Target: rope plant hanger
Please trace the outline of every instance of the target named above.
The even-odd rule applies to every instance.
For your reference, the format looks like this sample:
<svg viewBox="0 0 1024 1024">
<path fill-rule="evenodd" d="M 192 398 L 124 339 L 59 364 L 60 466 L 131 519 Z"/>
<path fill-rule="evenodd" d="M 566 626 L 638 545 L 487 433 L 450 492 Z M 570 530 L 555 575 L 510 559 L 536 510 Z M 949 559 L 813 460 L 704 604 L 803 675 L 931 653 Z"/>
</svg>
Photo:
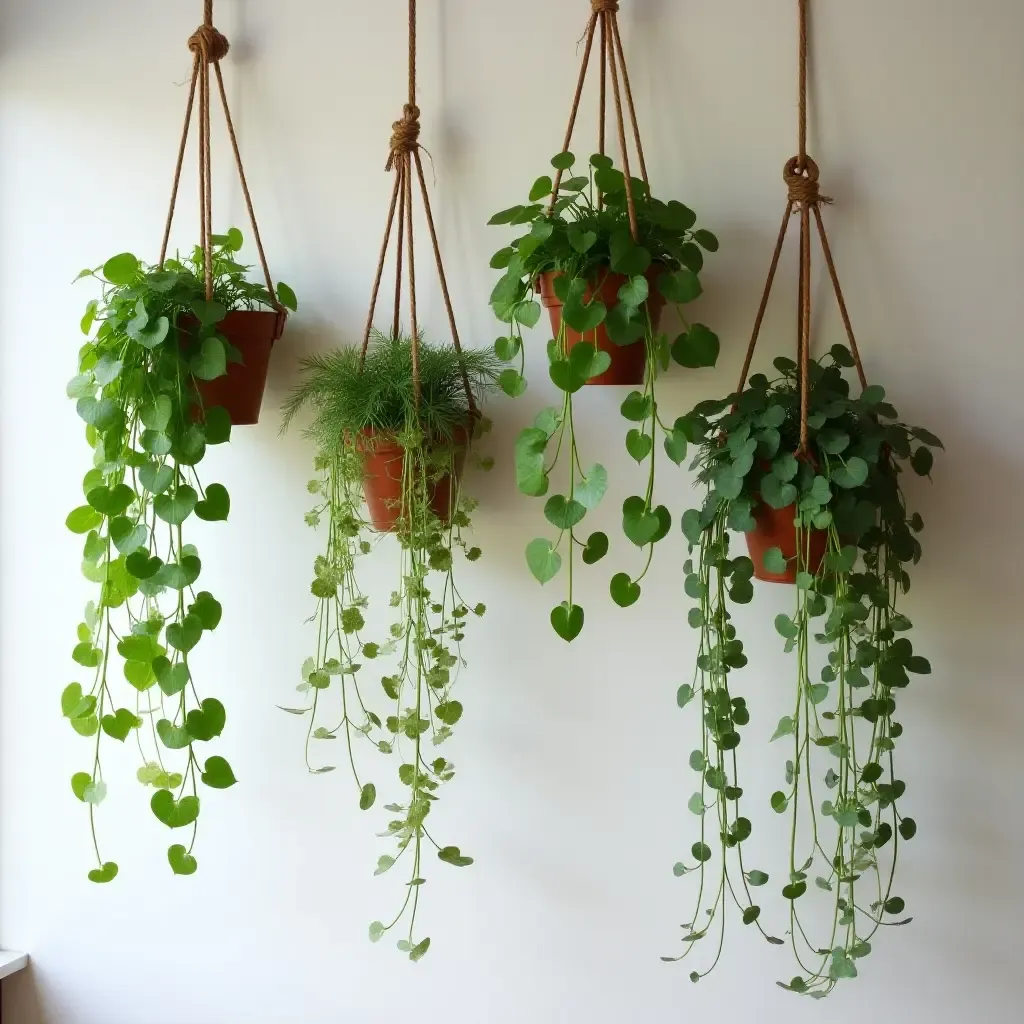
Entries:
<svg viewBox="0 0 1024 1024">
<path fill-rule="evenodd" d="M 671 532 L 672 513 L 655 502 L 655 467 L 659 440 L 671 461 L 681 464 L 689 442 L 685 423 L 663 419 L 656 404 L 656 379 L 672 360 L 689 369 L 714 366 L 719 352 L 719 338 L 704 325 L 688 323 L 681 307 L 701 295 L 702 250 L 717 251 L 718 241 L 710 231 L 695 228 L 696 214 L 678 201 L 663 202 L 653 197 L 620 30 L 617 0 L 591 0 L 592 11 L 584 37 L 583 57 L 562 150 L 551 160 L 556 175 L 540 177 L 530 191 L 530 203 L 495 214 L 491 224 L 529 226 L 529 232 L 493 256 L 492 267 L 505 270 L 492 295 L 492 308 L 510 331 L 495 344 L 498 356 L 520 368 L 505 370 L 500 384 L 512 398 L 525 392 L 523 330 L 537 325 L 542 311 L 536 297 L 549 309 L 554 339 L 548 350 L 550 378 L 562 393 L 561 407 L 546 410 L 519 438 L 516 461 L 518 489 L 529 496 L 546 498 L 545 517 L 558 535 L 532 540 L 525 555 L 529 569 L 542 585 L 552 580 L 568 561 L 568 598 L 551 612 L 551 626 L 566 641 L 575 640 L 584 626 L 584 609 L 575 602 L 575 558 L 590 566 L 605 557 L 611 544 L 603 531 L 584 536 L 581 523 L 602 501 L 609 480 L 605 467 L 597 462 L 584 471 L 574 416 L 574 395 L 586 385 L 632 385 L 620 411 L 630 425 L 625 441 L 626 453 L 646 470 L 645 488 L 623 503 L 622 533 L 645 556 L 637 573 L 618 572 L 610 581 L 611 598 L 622 608 L 637 602 L 657 544 Z M 566 177 L 577 165 L 570 149 L 595 48 L 598 52 L 598 149 L 585 173 Z M 666 301 L 675 304 L 685 329 L 673 342 L 657 329 Z M 618 171 L 606 153 L 610 92 L 622 169 Z M 566 492 L 550 496 L 552 477 L 560 462 L 565 475 Z M 641 178 L 634 177 L 628 139 L 631 135 Z"/>
<path fill-rule="evenodd" d="M 768 885 L 781 891 L 787 937 L 801 973 L 781 987 L 821 999 L 841 980 L 855 978 L 878 930 L 906 924 L 904 900 L 893 891 L 899 844 L 915 837 L 917 824 L 897 809 L 907 785 L 896 774 L 894 751 L 904 728 L 894 719 L 899 691 L 931 667 L 907 638 L 912 623 L 896 606 L 911 585 L 907 565 L 921 559 L 921 516 L 909 513 L 901 485 L 905 463 L 920 476 L 929 476 L 939 439 L 926 430 L 901 423 L 880 386 L 868 384 L 822 218 L 818 167 L 807 151 L 808 0 L 799 0 L 799 151 L 783 168 L 787 192 L 785 212 L 736 392 L 721 400 L 700 403 L 686 418 L 699 449 L 695 465 L 708 492 L 703 506 L 684 513 L 683 529 L 694 555 L 686 564 L 686 591 L 696 602 L 688 621 L 701 635 L 694 681 L 679 688 L 678 704 L 700 708 L 700 746 L 689 756 L 699 786 L 688 805 L 701 824 L 689 856 L 675 866 L 676 874 L 700 876 L 693 913 L 684 926 L 682 961 L 710 943 L 714 950 L 709 969 L 690 973 L 696 983 L 720 960 L 731 903 L 774 946 L 787 942 L 768 932 L 756 894 Z M 795 585 L 794 612 L 776 617 L 775 628 L 796 660 L 792 712 L 781 719 L 771 740 L 793 744 L 782 756 L 784 787 L 771 795 L 771 810 L 790 816 L 789 861 L 775 874 L 750 867 L 743 854 L 754 825 L 745 815 L 737 749 L 750 714 L 731 677 L 748 662 L 729 607 L 753 601 L 752 578 Z M 776 358 L 777 379 L 748 374 L 792 218 L 800 219 L 796 359 Z M 849 345 L 835 344 L 823 360 L 812 359 L 812 237 L 816 230 Z M 804 913 L 815 892 L 830 912 L 828 928 L 815 932 L 821 916 Z M 745 532 L 750 556 L 731 556 L 729 531 Z M 855 369 L 861 393 L 854 398 L 843 370 Z"/>
<path fill-rule="evenodd" d="M 399 949 L 415 961 L 424 957 L 432 940 L 416 935 L 418 906 L 430 875 L 428 855 L 459 868 L 473 863 L 458 847 L 434 842 L 438 791 L 455 776 L 455 766 L 436 749 L 450 738 L 464 711 L 452 690 L 465 661 L 460 647 L 470 618 L 484 615 L 484 605 L 469 606 L 455 580 L 458 551 L 471 562 L 482 555 L 464 539 L 474 504 L 464 493 L 460 482 L 471 441 L 489 425 L 480 415 L 478 396 L 496 383 L 498 363 L 492 352 L 462 350 L 422 163 L 417 88 L 416 1 L 408 0 L 409 50 L 408 96 L 401 119 L 394 123 L 386 169 L 395 177 L 361 345 L 305 361 L 305 377 L 286 408 L 286 421 L 307 404 L 317 413 L 308 435 L 317 443 L 320 477 L 308 486 L 319 502 L 306 519 L 313 526 L 328 520 L 327 549 L 315 562 L 312 591 L 317 600 L 317 651 L 303 666 L 301 690 L 309 694 L 311 704 L 288 713 L 308 716 L 306 759 L 311 772 L 333 771 L 333 766 L 314 763 L 314 740 L 344 739 L 361 810 L 375 806 L 378 788 L 362 776 L 355 744 L 365 741 L 389 758 L 406 795 L 385 807 L 391 814 L 386 834 L 395 848 L 379 860 L 376 873 L 409 871 L 403 902 L 392 920 L 372 922 L 368 934 L 375 943 L 397 928 Z M 399 578 L 390 601 L 396 619 L 383 639 L 370 642 L 364 635 L 368 602 L 356 581 L 358 559 L 374 552 L 378 533 L 393 533 L 401 551 Z M 451 345 L 427 344 L 420 335 L 413 200 L 419 191 L 451 334 Z M 395 284 L 388 334 L 374 330 L 374 320 L 391 246 L 394 250 Z M 382 673 L 381 682 L 390 705 L 386 716 L 373 713 L 358 670 L 370 659 Z M 409 318 L 409 334 L 401 330 L 405 299 Z"/>
<path fill-rule="evenodd" d="M 194 56 L 192 80 L 159 263 L 148 267 L 130 253 L 121 253 L 81 275 L 99 281 L 102 298 L 90 301 L 81 325 L 89 340 L 79 352 L 79 373 L 68 386 L 93 451 L 92 467 L 82 481 L 86 503 L 69 514 L 68 529 L 85 537 L 82 572 L 98 591 L 86 608 L 72 653 L 86 680 L 66 687 L 60 704 L 74 731 L 90 740 L 89 769 L 72 776 L 72 791 L 88 808 L 96 865 L 87 876 L 96 883 L 111 883 L 118 873 L 117 862 L 102 860 L 96 810 L 109 793 L 103 767 L 111 741 L 139 749 L 138 783 L 150 790 L 152 815 L 175 834 L 166 859 L 173 873 L 189 876 L 198 869 L 194 852 L 199 815 L 213 790 L 230 788 L 235 780 L 230 764 L 220 755 L 202 756 L 226 726 L 226 711 L 193 670 L 192 653 L 220 623 L 223 608 L 201 579 L 203 567 L 196 546 L 185 542 L 195 518 L 217 523 L 228 520 L 231 499 L 225 486 L 208 480 L 207 448 L 230 440 L 232 425 L 256 421 L 271 347 L 284 322 L 283 302 L 294 308 L 295 296 L 285 284 L 274 290 L 254 219 L 253 226 L 267 287 L 246 281 L 247 268 L 234 261 L 242 242 L 240 231 L 213 236 L 210 160 L 210 66 L 214 68 L 250 216 L 253 212 L 219 66 L 229 44 L 213 25 L 212 2 L 205 3 L 205 21 L 188 42 Z M 182 261 L 166 255 L 196 94 L 199 110 L 200 245 Z M 110 797 L 120 801 L 125 793 L 110 780 Z"/>
</svg>

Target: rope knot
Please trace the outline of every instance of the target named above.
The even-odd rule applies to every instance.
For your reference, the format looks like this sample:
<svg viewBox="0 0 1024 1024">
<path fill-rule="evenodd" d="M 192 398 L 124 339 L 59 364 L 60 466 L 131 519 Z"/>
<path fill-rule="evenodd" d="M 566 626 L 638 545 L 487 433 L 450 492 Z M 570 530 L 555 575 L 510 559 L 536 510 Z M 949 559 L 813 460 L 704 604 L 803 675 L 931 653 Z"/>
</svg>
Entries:
<svg viewBox="0 0 1024 1024">
<path fill-rule="evenodd" d="M 420 135 L 419 108 L 411 103 L 403 106 L 403 117 L 399 120 L 392 123 L 393 130 L 390 142 L 390 154 L 386 167 L 389 171 L 393 169 L 397 156 L 412 152 L 418 148 Z"/>
<path fill-rule="evenodd" d="M 788 189 L 790 203 L 808 207 L 824 203 L 831 204 L 833 200 L 820 194 L 819 183 L 819 170 L 817 164 L 808 156 L 802 169 L 799 168 L 799 157 L 793 157 L 785 165 L 783 176 Z"/>
<path fill-rule="evenodd" d="M 229 53 L 230 45 L 226 37 L 210 24 L 202 24 L 188 40 L 188 47 L 190 51 L 201 56 L 206 63 L 213 63 L 221 61 Z"/>
<path fill-rule="evenodd" d="M 606 12 L 613 13 L 619 12 L 619 4 L 618 0 L 591 0 L 593 13 L 598 14 Z"/>
</svg>

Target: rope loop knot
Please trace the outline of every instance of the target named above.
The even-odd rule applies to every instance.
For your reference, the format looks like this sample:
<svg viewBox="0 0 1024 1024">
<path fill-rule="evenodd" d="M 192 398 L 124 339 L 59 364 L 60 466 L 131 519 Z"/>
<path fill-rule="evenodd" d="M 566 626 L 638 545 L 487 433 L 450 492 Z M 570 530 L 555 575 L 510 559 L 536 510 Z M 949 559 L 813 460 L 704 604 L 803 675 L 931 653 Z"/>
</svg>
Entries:
<svg viewBox="0 0 1024 1024">
<path fill-rule="evenodd" d="M 791 204 L 810 207 L 822 204 L 830 204 L 834 201 L 829 197 L 820 194 L 819 181 L 819 169 L 814 160 L 807 156 L 804 160 L 804 167 L 800 169 L 800 157 L 792 157 L 784 166 L 783 177 L 788 189 L 789 200 Z"/>
<path fill-rule="evenodd" d="M 229 51 L 230 45 L 226 37 L 210 24 L 202 24 L 188 40 L 188 47 L 190 51 L 201 56 L 206 63 L 215 63 L 224 59 Z"/>
<path fill-rule="evenodd" d="M 390 142 L 390 153 L 386 168 L 389 172 L 394 168 L 397 157 L 403 154 L 410 153 L 418 148 L 420 135 L 419 108 L 413 104 L 405 104 L 403 108 L 403 117 L 399 120 L 392 123 L 393 130 Z"/>
<path fill-rule="evenodd" d="M 613 13 L 619 12 L 619 4 L 618 0 L 591 0 L 593 13 L 598 14 L 606 12 Z"/>
</svg>

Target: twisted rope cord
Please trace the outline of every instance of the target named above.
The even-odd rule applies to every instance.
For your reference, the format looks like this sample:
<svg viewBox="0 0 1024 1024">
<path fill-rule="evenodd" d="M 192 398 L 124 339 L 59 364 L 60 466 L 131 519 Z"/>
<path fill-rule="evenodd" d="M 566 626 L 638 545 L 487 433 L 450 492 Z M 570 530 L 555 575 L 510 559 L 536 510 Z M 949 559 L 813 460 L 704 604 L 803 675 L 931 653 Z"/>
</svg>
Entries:
<svg viewBox="0 0 1024 1024">
<path fill-rule="evenodd" d="M 204 0 L 204 21 L 188 39 L 188 48 L 194 55 L 193 72 L 160 253 L 159 266 L 164 265 L 176 208 L 184 160 L 197 91 L 199 96 L 199 179 L 200 201 L 200 240 L 204 261 L 204 282 L 206 298 L 210 301 L 213 291 L 212 258 L 212 159 L 210 111 L 211 97 L 210 66 L 213 65 L 236 166 L 271 304 L 282 316 L 286 313 L 277 298 L 244 169 L 236 132 L 229 106 L 220 63 L 231 49 L 227 38 L 215 28 L 213 22 L 213 0 Z"/>
<path fill-rule="evenodd" d="M 403 264 L 407 264 L 413 381 L 415 407 L 418 412 L 421 401 L 420 348 L 417 301 L 413 214 L 413 166 L 418 180 L 444 303 L 451 331 L 453 345 L 459 358 L 459 368 L 470 414 L 474 419 L 478 414 L 463 353 L 420 155 L 420 112 L 417 102 L 417 0 L 408 0 L 408 99 L 401 118 L 393 122 L 386 171 L 396 174 L 369 306 L 360 354 L 360 371 L 364 368 L 384 271 L 392 236 L 396 234 L 394 304 L 392 329 L 394 338 L 398 336 L 403 292 Z"/>
<path fill-rule="evenodd" d="M 809 377 L 812 312 L 811 279 L 811 219 L 812 213 L 862 389 L 867 387 L 867 379 L 825 229 L 820 206 L 832 203 L 832 199 L 820 193 L 818 165 L 807 153 L 809 20 L 809 0 L 798 0 L 798 155 L 787 161 L 782 173 L 787 189 L 787 204 L 736 391 L 740 394 L 745 387 L 784 245 L 790 220 L 796 212 L 800 218 L 800 242 L 798 284 L 798 371 L 800 391 L 800 443 L 798 455 L 807 454 L 809 438 Z"/>
<path fill-rule="evenodd" d="M 599 153 L 605 156 L 608 80 L 610 76 L 616 115 L 616 125 L 620 149 L 631 234 L 635 242 L 639 240 L 639 228 L 626 134 L 623 94 L 643 180 L 649 186 L 649 179 L 632 90 L 617 18 L 619 7 L 619 0 L 591 0 L 592 13 L 585 32 L 585 45 L 581 68 L 572 105 L 562 153 L 568 152 L 571 145 L 590 62 L 596 30 L 600 24 Z M 553 215 L 564 173 L 559 167 L 554 180 L 547 216 Z M 598 192 L 598 208 L 603 208 L 604 196 Z"/>
</svg>

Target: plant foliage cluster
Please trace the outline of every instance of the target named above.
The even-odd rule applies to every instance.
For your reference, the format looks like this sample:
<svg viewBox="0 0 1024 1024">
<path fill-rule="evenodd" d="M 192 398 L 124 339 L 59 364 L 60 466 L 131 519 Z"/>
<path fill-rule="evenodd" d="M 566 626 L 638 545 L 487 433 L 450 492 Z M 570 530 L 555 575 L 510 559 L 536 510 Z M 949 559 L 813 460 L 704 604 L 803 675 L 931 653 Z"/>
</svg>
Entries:
<svg viewBox="0 0 1024 1024">
<path fill-rule="evenodd" d="M 205 299 L 203 253 L 198 247 L 188 260 L 168 260 L 162 268 L 145 266 L 127 252 L 79 275 L 100 281 L 103 297 L 89 303 L 81 323 L 82 334 L 95 336 L 80 349 L 78 375 L 67 384 L 94 456 L 83 483 L 84 502 L 67 516 L 67 528 L 84 538 L 82 573 L 98 590 L 86 608 L 72 655 L 82 679 L 68 684 L 61 696 L 61 709 L 74 731 L 92 743 L 91 763 L 70 780 L 74 795 L 88 807 L 97 866 L 88 873 L 92 882 L 110 882 L 118 873 L 117 863 L 102 858 L 96 828 L 96 809 L 108 794 L 102 759 L 104 741 L 133 742 L 139 751 L 138 783 L 152 790 L 151 813 L 170 830 L 186 830 L 188 842 L 171 844 L 167 858 L 175 874 L 191 875 L 198 865 L 193 850 L 200 811 L 200 782 L 208 789 L 227 789 L 237 781 L 225 757 L 200 753 L 225 729 L 226 711 L 219 698 L 202 695 L 191 668 L 196 646 L 221 623 L 222 607 L 210 591 L 196 589 L 203 569 L 197 548 L 184 539 L 190 520 L 227 521 L 231 498 L 222 483 L 202 483 L 199 470 L 209 447 L 229 441 L 232 423 L 224 408 L 204 408 L 195 382 L 217 379 L 239 355 L 216 328 L 230 309 L 254 309 L 271 302 L 265 289 L 246 280 L 248 268 L 235 261 L 243 239 L 236 229 L 215 239 L 213 300 Z M 282 283 L 278 295 L 294 309 L 295 295 Z M 183 316 L 193 317 L 199 326 L 183 328 Z"/>
<path fill-rule="evenodd" d="M 314 413 L 306 434 L 317 444 L 316 476 L 308 485 L 316 503 L 305 519 L 309 526 L 325 528 L 325 548 L 315 561 L 311 591 L 315 601 L 316 652 L 303 663 L 299 691 L 307 697 L 306 706 L 282 709 L 307 720 L 306 761 L 311 773 L 332 773 L 337 765 L 321 761 L 320 749 L 342 743 L 362 811 L 377 803 L 377 786 L 362 772 L 359 754 L 371 749 L 389 758 L 404 796 L 384 806 L 390 817 L 383 834 L 393 845 L 390 853 L 380 856 L 375 874 L 384 874 L 402 863 L 409 877 L 404 898 L 393 919 L 371 923 L 368 935 L 375 942 L 401 926 L 398 948 L 416 962 L 426 954 L 432 940 L 416 936 L 416 919 L 431 846 L 439 861 L 461 868 L 474 862 L 459 847 L 434 840 L 432 812 L 443 786 L 455 777 L 456 765 L 442 753 L 464 713 L 453 687 L 466 663 L 461 648 L 470 621 L 486 613 L 483 604 L 470 605 L 455 582 L 458 560 L 477 561 L 483 553 L 466 540 L 475 504 L 462 490 L 460 468 L 470 442 L 490 425 L 472 417 L 463 383 L 464 369 L 476 400 L 496 384 L 497 365 L 490 352 L 459 353 L 450 346 L 419 345 L 420 391 L 418 406 L 413 382 L 410 338 L 376 335 L 362 367 L 358 350 L 345 350 L 304 362 L 305 375 L 286 408 L 286 424 L 305 407 Z M 398 577 L 389 602 L 392 621 L 384 636 L 368 638 L 369 599 L 358 582 L 359 561 L 374 550 L 377 535 L 364 510 L 364 458 L 373 445 L 397 446 L 391 468 L 402 483 L 394 535 L 400 550 Z M 438 489 L 445 490 L 451 519 L 443 522 L 436 510 Z M 387 712 L 377 715 L 371 693 L 379 686 L 387 703 Z"/>
<path fill-rule="evenodd" d="M 793 511 L 797 554 L 791 566 L 777 546 L 766 553 L 764 569 L 774 574 L 796 569 L 795 607 L 774 622 L 786 648 L 796 659 L 792 712 L 781 719 L 772 740 L 790 743 L 783 784 L 771 797 L 771 810 L 790 817 L 790 856 L 778 887 L 785 903 L 789 941 L 802 972 L 782 987 L 816 997 L 827 995 L 840 980 L 854 977 L 879 928 L 906 924 L 904 900 L 894 892 L 898 847 L 917 833 L 916 822 L 899 811 L 906 786 L 896 770 L 895 750 L 904 728 L 897 718 L 898 698 L 914 676 L 930 673 L 930 663 L 915 650 L 898 600 L 911 589 L 910 568 L 921 558 L 922 517 L 908 510 L 900 479 L 907 470 L 928 477 L 940 440 L 926 430 L 902 424 L 880 385 L 871 385 L 855 398 L 842 372 L 855 364 L 849 350 L 838 344 L 824 360 L 809 363 L 809 449 L 800 451 L 800 383 L 795 362 L 776 359 L 777 379 L 755 374 L 744 391 L 698 405 L 686 419 L 706 497 L 701 507 L 686 512 L 681 523 L 693 557 L 686 563 L 685 591 L 695 602 L 688 619 L 701 638 L 694 680 L 678 689 L 679 706 L 696 705 L 701 719 L 701 743 L 689 758 L 697 786 L 688 806 L 699 822 L 690 858 L 676 865 L 676 875 L 696 875 L 699 884 L 693 914 L 684 926 L 684 960 L 712 933 L 718 962 L 730 903 L 774 945 L 785 941 L 763 930 L 758 890 L 772 881 L 767 873 L 745 863 L 743 850 L 754 828 L 742 807 L 739 748 L 750 712 L 732 680 L 748 661 L 730 609 L 753 600 L 753 561 L 731 551 L 729 531 L 753 532 L 758 503 Z M 823 935 L 812 936 L 804 905 L 815 890 L 828 905 L 830 924 Z M 811 554 L 814 534 L 826 542 L 820 565 Z"/>
<path fill-rule="evenodd" d="M 574 174 L 576 156 L 565 151 L 551 159 L 554 169 L 569 173 L 553 197 L 554 181 L 546 174 L 530 190 L 529 203 L 497 213 L 489 223 L 529 229 L 494 256 L 490 265 L 504 272 L 490 298 L 497 319 L 509 325 L 508 335 L 498 339 L 494 350 L 503 361 L 519 365 L 505 370 L 499 384 L 513 398 L 526 392 L 523 329 L 538 325 L 542 308 L 536 299 L 539 277 L 553 272 L 555 293 L 562 304 L 560 329 L 547 348 L 550 379 L 563 394 L 561 407 L 545 409 L 516 442 L 516 476 L 521 493 L 545 499 L 544 514 L 556 536 L 532 541 L 526 551 L 527 566 L 541 584 L 548 583 L 568 564 L 567 599 L 551 612 L 551 624 L 558 635 L 570 642 L 583 630 L 585 611 L 575 600 L 575 563 L 577 556 L 588 566 L 602 560 L 610 549 L 605 532 L 582 533 L 583 520 L 601 503 L 608 485 L 608 471 L 600 463 L 587 464 L 580 454 L 574 418 L 574 397 L 588 382 L 608 370 L 612 358 L 596 344 L 596 331 L 603 328 L 615 346 L 643 344 L 646 357 L 645 388 L 629 393 L 620 410 L 629 427 L 624 444 L 630 457 L 647 470 L 643 492 L 629 497 L 623 505 L 622 530 L 645 557 L 639 573 L 619 572 L 610 581 L 611 598 L 622 608 L 636 603 L 656 545 L 671 531 L 672 513 L 655 499 L 655 470 L 659 440 L 669 458 L 678 465 L 687 450 L 683 423 L 663 419 L 656 400 L 656 380 L 673 360 L 688 368 L 714 366 L 720 346 L 717 336 L 701 323 L 688 324 L 681 308 L 701 295 L 700 273 L 704 264 L 703 250 L 718 251 L 718 241 L 710 231 L 695 228 L 696 214 L 680 202 L 655 199 L 644 181 L 630 178 L 638 229 L 635 240 L 630 225 L 626 179 L 608 156 L 594 155 L 584 173 Z M 652 293 L 677 308 L 685 329 L 672 341 L 657 329 Z M 615 303 L 609 307 L 598 297 L 608 274 L 623 275 Z M 550 494 L 552 477 L 560 464 L 565 476 L 564 493 Z M 568 331 L 576 332 L 583 340 L 570 339 Z"/>
</svg>

